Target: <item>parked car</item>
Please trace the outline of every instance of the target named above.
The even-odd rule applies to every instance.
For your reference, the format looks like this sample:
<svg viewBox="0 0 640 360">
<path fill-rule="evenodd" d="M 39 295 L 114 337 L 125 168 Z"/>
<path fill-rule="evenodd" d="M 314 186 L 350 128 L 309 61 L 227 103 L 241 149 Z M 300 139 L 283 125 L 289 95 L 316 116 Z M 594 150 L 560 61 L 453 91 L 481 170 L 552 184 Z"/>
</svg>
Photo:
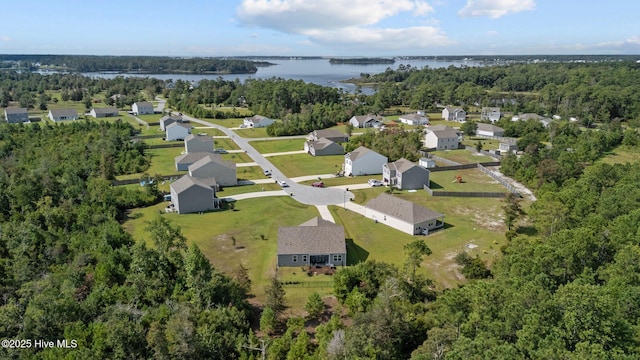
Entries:
<svg viewBox="0 0 640 360">
<path fill-rule="evenodd" d="M 278 184 L 282 187 L 285 188 L 283 187 L 288 187 L 288 184 L 283 180 L 279 181 L 278 180 Z"/>
<path fill-rule="evenodd" d="M 368 182 L 369 185 L 373 187 L 381 186 L 384 184 L 381 181 L 373 179 L 369 179 Z"/>
<path fill-rule="evenodd" d="M 213 152 L 220 154 L 226 154 L 227 152 L 228 151 L 223 148 L 218 148 L 213 150 L 215 151 Z"/>
<path fill-rule="evenodd" d="M 271 177 L 272 173 L 271 174 L 271 170 L 264 170 L 263 172 L 265 176 L 270 177 Z"/>
<path fill-rule="evenodd" d="M 321 181 L 317 181 L 319 182 L 315 182 L 311 184 L 313 188 L 314 187 L 320 187 L 320 188 L 324 187 L 324 183 Z"/>
</svg>

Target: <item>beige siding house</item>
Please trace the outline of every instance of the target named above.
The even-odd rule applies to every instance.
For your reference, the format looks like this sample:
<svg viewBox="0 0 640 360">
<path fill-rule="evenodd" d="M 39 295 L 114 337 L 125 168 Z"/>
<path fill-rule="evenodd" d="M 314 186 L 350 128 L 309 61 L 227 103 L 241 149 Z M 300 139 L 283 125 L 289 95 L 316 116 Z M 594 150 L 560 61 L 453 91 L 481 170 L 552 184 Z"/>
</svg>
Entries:
<svg viewBox="0 0 640 360">
<path fill-rule="evenodd" d="M 366 203 L 365 210 L 365 217 L 369 218 L 378 223 L 384 224 L 411 235 L 427 234 L 436 229 L 444 227 L 444 215 L 440 213 L 414 203 L 386 193 L 383 193 Z"/>
</svg>

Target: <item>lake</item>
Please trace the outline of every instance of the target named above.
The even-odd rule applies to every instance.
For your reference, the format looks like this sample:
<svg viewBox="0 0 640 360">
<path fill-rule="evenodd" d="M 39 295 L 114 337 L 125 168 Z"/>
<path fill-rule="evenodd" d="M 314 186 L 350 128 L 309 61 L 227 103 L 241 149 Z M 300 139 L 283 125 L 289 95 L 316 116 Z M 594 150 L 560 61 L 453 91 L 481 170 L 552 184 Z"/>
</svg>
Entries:
<svg viewBox="0 0 640 360">
<path fill-rule="evenodd" d="M 266 60 L 276 65 L 264 67 L 259 67 L 257 72 L 253 74 L 231 74 L 227 75 L 205 74 L 144 74 L 122 73 L 83 73 L 83 75 L 95 78 L 105 78 L 110 79 L 119 76 L 126 76 L 149 77 L 164 80 L 180 80 L 196 82 L 203 79 L 209 79 L 214 80 L 220 78 L 231 81 L 238 79 L 242 82 L 247 79 L 265 79 L 276 77 L 285 79 L 302 80 L 309 83 L 338 88 L 350 93 L 355 92 L 355 85 L 341 82 L 352 78 L 359 78 L 362 73 L 375 74 L 384 72 L 387 68 L 396 69 L 401 65 L 408 65 L 421 69 L 425 67 L 438 68 L 453 66 L 459 67 L 464 66 L 482 66 L 486 63 L 474 61 L 449 61 L 430 59 L 432 60 L 396 60 L 395 64 L 331 64 L 328 57 L 320 59 L 288 59 Z M 374 93 L 373 89 L 362 88 L 363 93 Z"/>
</svg>

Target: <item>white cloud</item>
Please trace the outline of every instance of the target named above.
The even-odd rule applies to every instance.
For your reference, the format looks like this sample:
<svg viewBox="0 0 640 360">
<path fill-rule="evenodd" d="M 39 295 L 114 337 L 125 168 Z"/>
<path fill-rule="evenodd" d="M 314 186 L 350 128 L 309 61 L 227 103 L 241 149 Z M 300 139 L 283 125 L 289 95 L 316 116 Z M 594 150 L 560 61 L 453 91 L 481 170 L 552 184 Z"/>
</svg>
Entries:
<svg viewBox="0 0 640 360">
<path fill-rule="evenodd" d="M 462 17 L 471 17 L 486 16 L 490 18 L 495 19 L 511 13 L 518 13 L 518 12 L 534 10 L 536 5 L 535 0 L 467 0 L 466 6 L 459 11 L 458 15 Z"/>
<path fill-rule="evenodd" d="M 7 42 L 11 41 L 11 37 L 7 36 L 0 36 L 0 41 Z"/>
<path fill-rule="evenodd" d="M 452 42 L 435 26 L 422 26 L 395 28 L 389 27 L 385 28 L 375 27 L 378 23 L 404 13 L 416 16 L 423 16 L 434 12 L 433 6 L 423 0 L 247 0 L 243 0 L 237 11 L 237 16 L 244 24 L 276 30 L 283 33 L 301 35 L 314 43 L 339 47 L 367 45 L 371 48 L 384 47 L 393 49 L 416 46 L 420 47 L 450 44 Z"/>
<path fill-rule="evenodd" d="M 487 30 L 487 35 L 493 36 L 498 35 L 498 32 L 495 30 L 489 30 L 488 32 Z"/>
</svg>

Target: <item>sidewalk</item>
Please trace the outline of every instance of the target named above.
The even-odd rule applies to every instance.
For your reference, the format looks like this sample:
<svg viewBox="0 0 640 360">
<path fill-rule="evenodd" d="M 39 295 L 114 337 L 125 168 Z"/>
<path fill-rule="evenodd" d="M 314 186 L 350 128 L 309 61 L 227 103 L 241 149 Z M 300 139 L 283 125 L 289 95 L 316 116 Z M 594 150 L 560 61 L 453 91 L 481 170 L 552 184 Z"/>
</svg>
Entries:
<svg viewBox="0 0 640 360">
<path fill-rule="evenodd" d="M 262 156 L 267 157 L 277 156 L 288 155 L 298 154 L 302 154 L 307 153 L 303 150 L 299 150 L 297 151 L 282 152 L 276 153 L 272 153 L 262 154 Z"/>
<path fill-rule="evenodd" d="M 316 207 L 318 210 L 322 219 L 335 223 L 335 221 L 332 215 L 328 209 L 328 206 L 326 205 L 316 205 Z"/>
</svg>

